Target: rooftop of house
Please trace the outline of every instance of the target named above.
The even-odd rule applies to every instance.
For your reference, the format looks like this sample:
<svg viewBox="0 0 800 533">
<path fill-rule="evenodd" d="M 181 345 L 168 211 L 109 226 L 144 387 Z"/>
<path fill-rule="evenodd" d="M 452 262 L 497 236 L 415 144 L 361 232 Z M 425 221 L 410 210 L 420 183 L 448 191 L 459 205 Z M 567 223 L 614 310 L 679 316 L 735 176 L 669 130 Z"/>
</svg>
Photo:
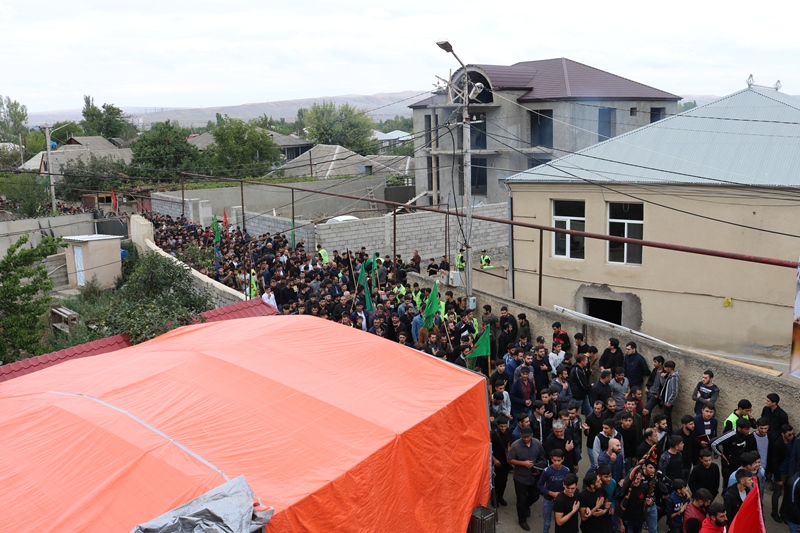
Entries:
<svg viewBox="0 0 800 533">
<path fill-rule="evenodd" d="M 715 101 L 658 121 L 545 164 L 508 177 L 504 181 L 511 185 L 518 183 L 604 183 L 723 185 L 781 187 L 799 187 L 800 179 L 796 169 L 800 166 L 800 146 L 797 142 L 797 126 L 800 122 L 800 99 L 782 93 L 772 88 L 752 86 Z"/>
<path fill-rule="evenodd" d="M 471 64 L 466 66 L 471 78 L 485 78 L 488 84 L 487 91 L 524 91 L 515 99 L 519 102 L 531 102 L 557 100 L 582 100 L 586 99 L 605 100 L 621 99 L 626 100 L 651 100 L 678 101 L 682 97 L 566 58 L 551 59 L 520 62 L 512 65 Z M 434 102 L 431 97 L 408 106 L 412 108 L 425 107 Z M 457 86 L 464 69 L 458 69 L 453 76 L 453 83 Z"/>
</svg>

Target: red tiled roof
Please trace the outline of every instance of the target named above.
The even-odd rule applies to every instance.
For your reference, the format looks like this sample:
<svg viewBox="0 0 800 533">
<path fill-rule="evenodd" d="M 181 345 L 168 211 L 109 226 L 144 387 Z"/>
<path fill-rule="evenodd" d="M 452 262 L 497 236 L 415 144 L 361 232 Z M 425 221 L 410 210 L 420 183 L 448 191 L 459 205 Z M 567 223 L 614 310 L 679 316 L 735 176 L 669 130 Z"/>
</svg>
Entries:
<svg viewBox="0 0 800 533">
<path fill-rule="evenodd" d="M 0 366 L 0 382 L 5 381 L 49 367 L 71 359 L 97 355 L 118 350 L 132 345 L 127 334 L 120 334 L 35 357 L 28 358 L 8 364 Z M 280 314 L 277 309 L 257 298 L 222 307 L 201 313 L 206 322 L 212 322 L 251 317 L 276 315 Z"/>
<path fill-rule="evenodd" d="M 115 351 L 132 345 L 127 334 L 120 334 L 46 354 L 17 361 L 0 367 L 0 382 L 31 373 L 62 362 L 68 360 Z"/>
<path fill-rule="evenodd" d="M 270 305 L 265 303 L 259 298 L 252 299 L 240 302 L 201 313 L 206 322 L 213 322 L 232 319 L 245 318 L 261 316 L 279 315 L 278 310 Z"/>
</svg>

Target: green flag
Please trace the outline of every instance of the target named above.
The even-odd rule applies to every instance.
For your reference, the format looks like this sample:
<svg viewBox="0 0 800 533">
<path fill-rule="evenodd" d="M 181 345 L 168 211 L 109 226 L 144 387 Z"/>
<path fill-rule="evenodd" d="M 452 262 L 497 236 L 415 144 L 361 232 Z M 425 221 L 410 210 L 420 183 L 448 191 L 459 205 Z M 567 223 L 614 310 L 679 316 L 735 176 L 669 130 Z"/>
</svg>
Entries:
<svg viewBox="0 0 800 533">
<path fill-rule="evenodd" d="M 473 359 L 479 357 L 487 357 L 491 355 L 490 332 L 488 326 L 474 344 L 473 351 L 470 355 L 466 356 L 466 359 Z"/>
<path fill-rule="evenodd" d="M 426 307 L 424 313 L 424 327 L 430 331 L 434 325 L 434 318 L 436 313 L 439 309 L 440 303 L 440 299 L 438 293 L 438 282 L 434 282 L 431 292 L 426 302 Z"/>
<path fill-rule="evenodd" d="M 367 282 L 366 269 L 363 264 L 358 275 L 357 283 L 363 287 L 365 292 L 365 308 L 368 312 L 373 310 L 372 300 L 369 287 Z"/>
<path fill-rule="evenodd" d="M 250 298 L 258 298 L 258 291 L 257 274 L 255 269 L 251 269 L 250 280 Z"/>
<path fill-rule="evenodd" d="M 221 239 L 219 225 L 216 214 L 213 217 L 212 225 L 214 229 L 215 235 L 214 242 L 219 243 Z"/>
</svg>

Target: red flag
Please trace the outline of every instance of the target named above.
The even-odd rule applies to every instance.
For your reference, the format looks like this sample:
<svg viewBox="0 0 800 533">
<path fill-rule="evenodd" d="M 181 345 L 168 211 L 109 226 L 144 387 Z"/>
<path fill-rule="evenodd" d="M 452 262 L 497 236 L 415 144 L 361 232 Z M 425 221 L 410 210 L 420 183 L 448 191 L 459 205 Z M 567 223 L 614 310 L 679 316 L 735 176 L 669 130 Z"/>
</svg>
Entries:
<svg viewBox="0 0 800 533">
<path fill-rule="evenodd" d="M 112 205 L 112 209 L 116 214 L 118 210 L 118 206 L 117 197 L 113 188 L 112 187 L 111 194 Z"/>
<path fill-rule="evenodd" d="M 757 480 L 754 476 L 753 488 L 746 497 L 728 529 L 728 533 L 766 533 L 765 525 L 762 514 L 761 498 Z"/>
<path fill-rule="evenodd" d="M 229 225 L 226 212 L 226 210 L 224 207 L 223 214 L 223 224 L 226 229 L 227 229 Z"/>
</svg>

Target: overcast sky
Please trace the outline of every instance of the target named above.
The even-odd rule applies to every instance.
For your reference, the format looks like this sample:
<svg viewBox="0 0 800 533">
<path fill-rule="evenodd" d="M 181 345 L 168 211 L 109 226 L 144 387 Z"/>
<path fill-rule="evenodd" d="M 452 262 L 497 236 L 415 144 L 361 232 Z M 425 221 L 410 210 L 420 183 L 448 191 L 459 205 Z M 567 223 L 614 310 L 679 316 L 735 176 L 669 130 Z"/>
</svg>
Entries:
<svg viewBox="0 0 800 533">
<path fill-rule="evenodd" d="M 27 0 L 0 0 L 0 47 L 3 51 L 0 93 L 27 105 L 30 112 L 81 108 L 83 94 L 91 94 L 97 102 L 123 106 L 205 107 L 348 94 L 369 94 L 431 88 L 437 74 L 445 76 L 458 63 L 434 45 L 447 38 L 465 63 L 511 64 L 517 61 L 565 57 L 677 94 L 728 94 L 745 87 L 745 80 L 751 72 L 758 84 L 771 85 L 780 78 L 785 93 L 800 94 L 800 40 L 796 36 L 796 4 L 783 1 L 759 8 L 757 4 L 732 1 L 648 4 L 639 1 L 550 3 L 470 1 L 339 2 L 303 1 L 220 2 L 175 0 L 35 2 Z"/>
</svg>

